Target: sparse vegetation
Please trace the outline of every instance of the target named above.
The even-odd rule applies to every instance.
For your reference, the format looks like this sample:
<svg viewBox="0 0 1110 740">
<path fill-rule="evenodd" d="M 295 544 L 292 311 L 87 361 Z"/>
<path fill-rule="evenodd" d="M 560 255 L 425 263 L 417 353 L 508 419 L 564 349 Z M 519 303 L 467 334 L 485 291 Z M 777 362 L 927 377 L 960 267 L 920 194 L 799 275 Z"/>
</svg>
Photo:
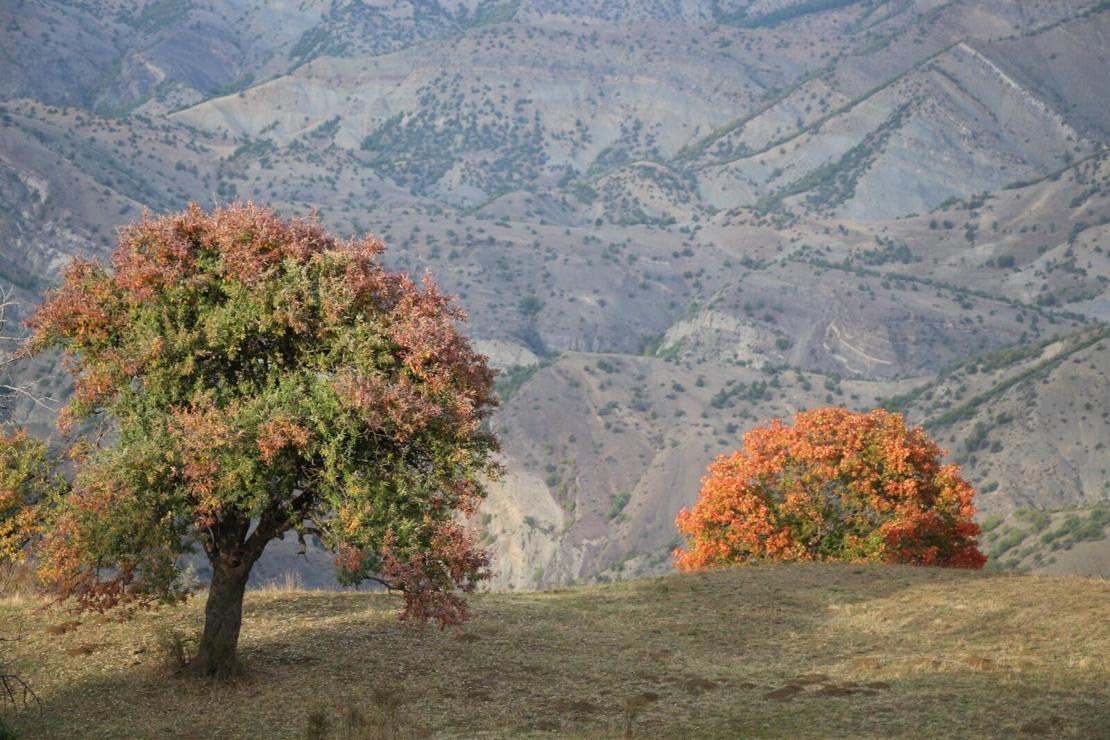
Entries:
<svg viewBox="0 0 1110 740">
<path fill-rule="evenodd" d="M 715 1 L 713 5 L 716 19 L 720 22 L 745 28 L 763 28 L 775 26 L 803 16 L 837 9 L 860 2 L 860 0 L 802 0 L 776 9 L 753 15 L 745 8 L 727 12 L 722 10 L 719 3 Z"/>
<path fill-rule="evenodd" d="M 1057 552 L 1070 550 L 1078 544 L 1086 542 L 1096 542 L 1106 539 L 1110 525 L 1110 505 L 1100 503 L 1092 506 L 1056 510 L 1016 509 L 1009 518 L 997 517 L 991 520 L 992 527 L 986 539 L 990 556 L 989 569 L 997 571 L 1013 571 L 1028 572 L 1033 566 L 1049 562 Z"/>
<path fill-rule="evenodd" d="M 1097 343 L 1110 336 L 1110 327 L 1100 327 L 1095 329 L 1079 333 L 1073 336 L 1065 350 L 1028 368 L 994 384 L 989 390 L 956 407 L 928 420 L 925 426 L 931 430 L 939 429 L 971 417 L 974 411 L 1020 383 L 1043 375 L 1064 362 L 1072 355 Z M 1019 352 L 1014 357 L 1026 356 Z"/>
</svg>

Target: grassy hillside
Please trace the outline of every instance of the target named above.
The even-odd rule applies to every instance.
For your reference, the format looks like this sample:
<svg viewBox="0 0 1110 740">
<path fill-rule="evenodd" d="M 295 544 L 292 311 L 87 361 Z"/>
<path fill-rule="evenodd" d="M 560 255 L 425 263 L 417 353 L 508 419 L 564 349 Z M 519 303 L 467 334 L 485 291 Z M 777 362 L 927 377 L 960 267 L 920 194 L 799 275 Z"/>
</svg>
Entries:
<svg viewBox="0 0 1110 740">
<path fill-rule="evenodd" d="M 203 607 L 197 599 L 181 610 L 142 614 L 127 622 L 86 617 L 76 629 L 72 615 L 24 601 L 0 602 L 0 625 L 27 625 L 24 640 L 5 644 L 4 660 L 31 682 L 43 700 L 43 713 L 7 714 L 4 719 L 28 737 L 305 737 L 310 726 L 330 725 L 333 738 L 356 713 L 368 738 L 395 727 L 401 736 L 623 736 L 728 737 L 1016 736 L 1095 737 L 1110 725 L 1110 583 L 1069 577 L 1004 576 L 908 567 L 807 565 L 753 568 L 543 592 L 482 595 L 474 601 L 479 616 L 461 633 L 406 629 L 395 621 L 396 600 L 379 594 L 255 592 L 248 596 L 241 648 L 249 673 L 230 686 L 199 683 L 169 676 L 161 646 L 170 631 L 195 631 Z"/>
</svg>

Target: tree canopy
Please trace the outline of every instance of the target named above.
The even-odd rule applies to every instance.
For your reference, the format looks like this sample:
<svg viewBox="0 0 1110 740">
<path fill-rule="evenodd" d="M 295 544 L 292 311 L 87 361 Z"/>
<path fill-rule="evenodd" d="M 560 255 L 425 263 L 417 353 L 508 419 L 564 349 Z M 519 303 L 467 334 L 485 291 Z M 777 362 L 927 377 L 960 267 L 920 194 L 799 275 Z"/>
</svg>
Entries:
<svg viewBox="0 0 1110 740">
<path fill-rule="evenodd" d="M 48 510 L 37 549 L 41 575 L 55 592 L 96 610 L 133 602 L 173 602 L 190 590 L 180 571 L 181 555 L 200 548 L 213 565 L 204 632 L 197 661 L 201 673 L 223 673 L 231 668 L 240 624 L 242 594 L 251 568 L 269 542 L 288 533 L 314 537 L 336 553 L 337 570 L 347 583 L 372 578 L 404 591 L 405 618 L 453 623 L 467 617 L 463 596 L 488 574 L 488 557 L 471 542 L 458 517 L 474 512 L 484 497 L 483 481 L 496 474 L 496 441 L 483 424 L 496 405 L 492 372 L 457 328 L 464 315 L 426 276 L 421 283 L 382 268 L 378 239 L 338 240 L 313 221 L 283 220 L 267 209 L 246 203 L 206 212 L 195 205 L 178 214 L 142 220 L 122 232 L 110 269 L 93 262 L 75 260 L 30 322 L 34 349 L 64 348 L 75 383 L 73 398 L 58 421 L 63 430 L 82 418 L 101 423 L 108 441 L 78 448 L 75 482 Z"/>
<path fill-rule="evenodd" d="M 677 568 L 689 570 L 741 563 L 806 560 L 869 561 L 974 568 L 982 567 L 986 559 L 977 548 L 978 525 L 973 521 L 973 490 L 955 465 L 942 463 L 943 453 L 920 427 L 906 427 L 902 415 L 879 409 L 860 414 L 841 408 L 825 408 L 797 414 L 792 425 L 777 420 L 744 434 L 742 450 L 718 458 L 709 468 L 696 504 L 678 514 L 676 524 L 687 539 L 686 548 L 675 550 Z"/>
</svg>

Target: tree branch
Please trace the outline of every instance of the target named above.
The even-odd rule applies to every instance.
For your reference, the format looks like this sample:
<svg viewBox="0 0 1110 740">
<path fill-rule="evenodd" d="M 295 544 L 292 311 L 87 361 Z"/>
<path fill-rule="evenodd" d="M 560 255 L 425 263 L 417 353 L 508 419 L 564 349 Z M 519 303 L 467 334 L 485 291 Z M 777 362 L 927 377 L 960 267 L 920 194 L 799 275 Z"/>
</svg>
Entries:
<svg viewBox="0 0 1110 740">
<path fill-rule="evenodd" d="M 41 700 L 26 681 L 17 675 L 5 672 L 0 666 L 0 701 L 6 701 L 16 707 L 26 707 L 33 701 L 38 708 L 40 715 L 44 712 Z M 14 637 L 6 637 L 0 636 L 0 642 L 13 642 L 24 639 L 23 626 L 21 622 L 18 634 Z"/>
<path fill-rule="evenodd" d="M 377 582 L 385 587 L 389 591 L 404 591 L 403 585 L 398 585 L 388 581 L 378 576 L 367 575 L 364 580 Z"/>
<path fill-rule="evenodd" d="M 0 334 L 0 371 L 16 363 L 29 357 L 30 353 L 25 344 L 26 337 Z M 0 382 L 0 400 L 14 396 L 19 396 L 29 399 L 36 405 L 50 409 L 57 408 L 57 401 L 44 395 L 33 392 L 33 383 L 18 385 Z M 2 332 L 6 322 L 6 315 L 16 304 L 12 297 L 12 289 L 0 289 L 0 332 Z M 16 344 L 16 349 L 8 349 L 3 345 Z"/>
</svg>

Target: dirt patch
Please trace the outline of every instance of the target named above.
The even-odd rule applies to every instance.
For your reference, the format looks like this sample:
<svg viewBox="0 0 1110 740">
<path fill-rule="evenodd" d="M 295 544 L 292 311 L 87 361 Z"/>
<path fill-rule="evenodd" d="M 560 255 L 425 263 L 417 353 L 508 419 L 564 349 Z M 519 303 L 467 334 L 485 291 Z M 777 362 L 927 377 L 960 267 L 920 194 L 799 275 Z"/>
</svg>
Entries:
<svg viewBox="0 0 1110 740">
<path fill-rule="evenodd" d="M 780 688 L 766 694 L 765 698 L 781 701 L 789 701 L 798 696 L 808 695 L 818 697 L 844 697 L 860 694 L 877 694 L 880 690 L 889 688 L 889 683 L 879 681 L 863 684 L 853 681 L 836 682 L 823 674 L 803 674 L 796 677 Z"/>
<path fill-rule="evenodd" d="M 819 684 L 830 682 L 830 679 L 827 675 L 815 673 L 803 674 L 795 677 L 787 683 L 801 687 Z"/>
<path fill-rule="evenodd" d="M 49 635 L 62 635 L 75 630 L 82 624 L 79 621 L 71 620 L 46 627 L 44 631 Z"/>
<path fill-rule="evenodd" d="M 555 710 L 562 712 L 571 712 L 581 714 L 592 714 L 600 711 L 600 707 L 585 699 L 570 701 L 560 701 L 555 704 Z"/>
<path fill-rule="evenodd" d="M 707 679 L 699 677 L 692 677 L 683 682 L 683 686 L 688 692 L 696 694 L 711 690 L 717 687 L 716 683 Z"/>
<path fill-rule="evenodd" d="M 108 643 L 83 643 L 81 645 L 65 649 L 64 654 L 71 657 L 81 657 L 91 655 L 98 650 L 108 646 Z"/>
<path fill-rule="evenodd" d="M 1063 728 L 1064 722 L 1059 716 L 1050 716 L 1030 720 L 1021 726 L 1020 732 L 1027 734 L 1039 736 L 1059 736 Z"/>
<path fill-rule="evenodd" d="M 794 684 L 788 684 L 780 688 L 772 691 L 764 695 L 764 698 L 776 701 L 791 701 L 796 696 L 804 690 L 801 686 Z"/>
<path fill-rule="evenodd" d="M 993 671 L 998 668 L 997 664 L 992 660 L 988 658 L 973 655 L 965 657 L 963 662 L 968 666 L 976 670 L 983 671 Z"/>
</svg>

